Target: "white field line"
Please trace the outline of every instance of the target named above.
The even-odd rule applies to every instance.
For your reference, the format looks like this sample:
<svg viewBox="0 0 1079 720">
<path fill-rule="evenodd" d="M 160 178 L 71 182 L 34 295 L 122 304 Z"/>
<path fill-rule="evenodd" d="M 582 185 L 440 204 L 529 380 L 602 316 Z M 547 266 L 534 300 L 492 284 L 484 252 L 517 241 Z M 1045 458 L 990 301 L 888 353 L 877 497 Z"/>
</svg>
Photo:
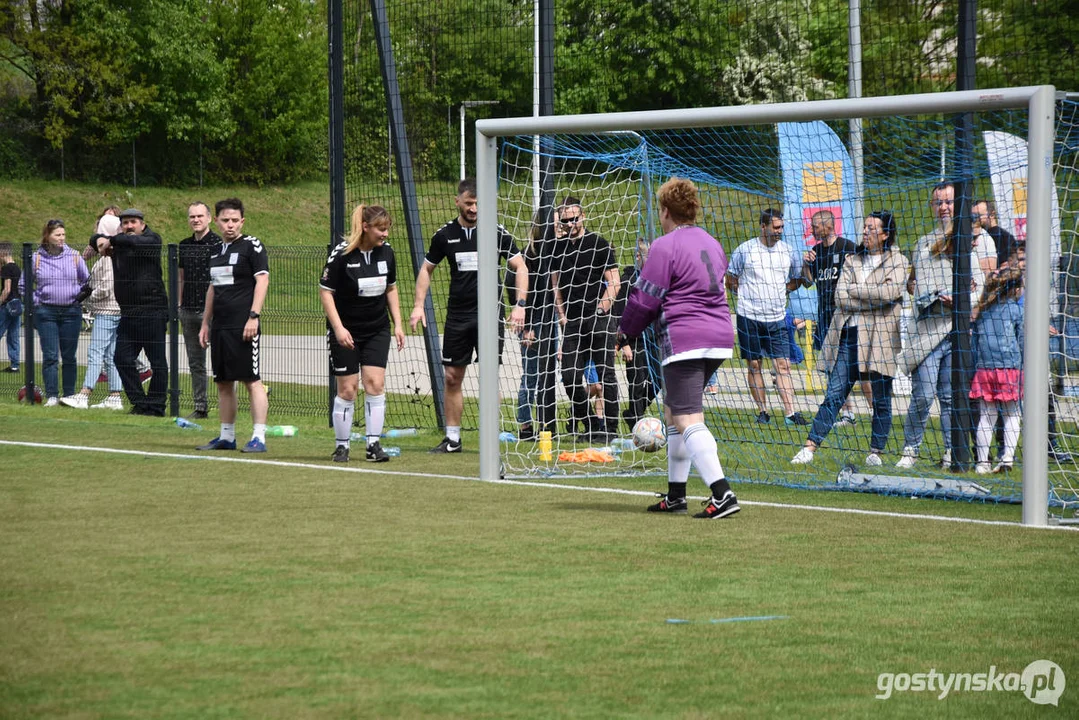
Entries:
<svg viewBox="0 0 1079 720">
<path fill-rule="evenodd" d="M 470 476 L 384 470 L 362 467 L 351 467 L 205 454 L 195 455 L 33 442 L 0 440 L 0 445 L 82 452 L 92 452 L 168 459 L 250 464 L 334 472 L 456 480 L 503 485 L 645 497 L 654 497 L 656 493 L 645 491 L 572 485 L 520 480 L 484 480 Z M 836 508 L 796 504 L 739 500 L 740 505 L 804 511 L 821 512 L 912 520 L 922 520 L 1028 529 L 1041 529 L 1079 532 L 1079 526 L 1050 525 L 1040 528 L 1007 521 L 998 521 L 846 508 Z M 704 496 L 688 496 L 693 500 L 705 500 Z"/>
</svg>

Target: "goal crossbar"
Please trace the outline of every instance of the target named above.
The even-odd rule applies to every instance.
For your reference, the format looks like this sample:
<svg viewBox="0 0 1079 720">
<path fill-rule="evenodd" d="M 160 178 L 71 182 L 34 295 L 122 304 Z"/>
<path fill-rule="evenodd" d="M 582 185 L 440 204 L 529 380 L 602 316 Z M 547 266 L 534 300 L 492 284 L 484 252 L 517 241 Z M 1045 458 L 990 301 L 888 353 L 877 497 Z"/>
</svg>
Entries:
<svg viewBox="0 0 1079 720">
<path fill-rule="evenodd" d="M 954 92 L 758 105 L 558 116 L 487 119 L 476 122 L 476 154 L 478 211 L 479 375 L 479 442 L 481 479 L 492 481 L 500 476 L 498 372 L 498 317 L 499 293 L 496 230 L 498 222 L 498 139 L 505 136 L 595 133 L 616 130 L 654 130 L 850 119 L 896 115 L 942 114 L 1028 108 L 1027 286 L 1039 291 L 1026 293 L 1024 341 L 1027 361 L 1024 376 L 1022 523 L 1041 527 L 1048 523 L 1048 424 L 1049 342 L 1051 269 L 1050 250 L 1055 88 L 1049 85 Z"/>
</svg>

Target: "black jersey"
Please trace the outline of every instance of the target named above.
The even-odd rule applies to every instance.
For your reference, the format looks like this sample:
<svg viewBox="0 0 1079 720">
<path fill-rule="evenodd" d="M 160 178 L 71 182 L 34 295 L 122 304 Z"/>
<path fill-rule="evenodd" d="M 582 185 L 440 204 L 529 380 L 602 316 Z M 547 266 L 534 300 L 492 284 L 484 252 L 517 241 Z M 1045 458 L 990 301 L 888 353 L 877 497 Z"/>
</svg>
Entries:
<svg viewBox="0 0 1079 720">
<path fill-rule="evenodd" d="M 459 219 L 455 218 L 436 232 L 432 239 L 430 248 L 425 257 L 426 262 L 436 266 L 443 258 L 449 258 L 451 277 L 447 310 L 453 312 L 478 312 L 478 261 L 476 228 L 465 228 L 460 225 Z M 498 229 L 498 252 L 500 258 L 506 260 L 520 253 L 512 236 L 499 224 Z"/>
<path fill-rule="evenodd" d="M 211 281 L 214 291 L 213 314 L 213 324 L 215 328 L 242 328 L 248 321 L 254 298 L 255 275 L 268 274 L 268 261 L 266 249 L 258 239 L 252 236 L 244 235 L 230 243 L 222 242 L 216 246 L 209 262 Z"/>
<path fill-rule="evenodd" d="M 388 306 L 386 292 L 396 284 L 396 268 L 395 253 L 389 244 L 385 243 L 366 252 L 358 248 L 346 253 L 347 242 L 342 242 L 331 252 L 321 276 L 319 287 L 333 293 L 335 306 L 343 325 L 352 332 L 369 333 L 389 328 Z"/>
<path fill-rule="evenodd" d="M 822 340 L 826 335 L 835 311 L 835 293 L 842 268 L 848 255 L 855 253 L 856 245 L 850 240 L 839 235 L 830 247 L 820 243 L 814 246 L 816 256 L 813 262 L 807 265 L 817 289 L 818 313 L 818 322 L 814 332 L 816 344 L 818 348 Z"/>
<path fill-rule="evenodd" d="M 571 321 L 593 316 L 604 289 L 604 274 L 609 269 L 618 269 L 612 248 L 602 236 L 592 232 L 585 232 L 576 242 L 564 238 L 560 250 L 560 258 L 557 265 L 559 275 L 558 284 L 567 320 Z"/>
</svg>

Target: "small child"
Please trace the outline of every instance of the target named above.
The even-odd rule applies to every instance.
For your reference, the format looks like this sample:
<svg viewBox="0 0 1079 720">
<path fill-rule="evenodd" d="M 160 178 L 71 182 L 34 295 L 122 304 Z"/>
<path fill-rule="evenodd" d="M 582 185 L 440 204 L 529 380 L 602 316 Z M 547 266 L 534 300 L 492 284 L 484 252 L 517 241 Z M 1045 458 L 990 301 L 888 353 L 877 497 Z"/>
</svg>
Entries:
<svg viewBox="0 0 1079 720">
<path fill-rule="evenodd" d="M 1004 450 L 1000 463 L 991 471 L 1004 472 L 1012 469 L 1020 431 L 1023 376 L 1023 309 L 1019 301 L 1022 294 L 1022 271 L 1017 267 L 1007 267 L 986 279 L 983 293 L 975 308 L 971 342 L 976 368 L 969 395 L 981 404 L 976 439 L 977 474 L 990 473 L 989 451 L 999 410 L 1004 418 Z"/>
</svg>

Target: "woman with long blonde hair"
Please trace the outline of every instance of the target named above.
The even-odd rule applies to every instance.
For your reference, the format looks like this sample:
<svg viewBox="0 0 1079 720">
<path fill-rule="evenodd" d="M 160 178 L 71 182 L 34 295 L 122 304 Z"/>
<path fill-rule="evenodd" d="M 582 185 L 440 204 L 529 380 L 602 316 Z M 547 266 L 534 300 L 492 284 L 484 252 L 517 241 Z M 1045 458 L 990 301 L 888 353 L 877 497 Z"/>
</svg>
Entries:
<svg viewBox="0 0 1079 720">
<path fill-rule="evenodd" d="M 390 318 L 398 351 L 405 347 L 405 336 L 400 312 L 394 251 L 386 241 L 393 220 L 383 206 L 360 204 L 352 213 L 350 235 L 331 252 L 320 279 L 319 296 L 327 318 L 327 333 L 332 369 L 337 381 L 337 391 L 332 416 L 337 444 L 332 459 L 336 462 L 348 462 L 355 401 L 361 379 L 365 396 L 366 461 L 385 462 L 390 459 L 379 444 L 385 418 L 384 382 L 391 335 Z"/>
</svg>

